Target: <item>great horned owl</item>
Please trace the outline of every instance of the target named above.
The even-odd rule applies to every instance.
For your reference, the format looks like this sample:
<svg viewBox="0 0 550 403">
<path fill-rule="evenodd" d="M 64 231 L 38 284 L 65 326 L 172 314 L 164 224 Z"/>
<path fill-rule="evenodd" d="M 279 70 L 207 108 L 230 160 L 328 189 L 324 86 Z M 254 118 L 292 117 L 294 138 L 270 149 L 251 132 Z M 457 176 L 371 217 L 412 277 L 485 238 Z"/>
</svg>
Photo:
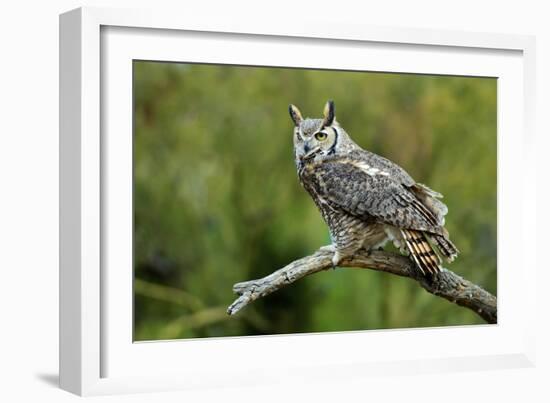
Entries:
<svg viewBox="0 0 550 403">
<path fill-rule="evenodd" d="M 363 149 L 357 145 L 335 119 L 334 103 L 330 100 L 325 106 L 323 119 L 304 119 L 296 106 L 290 105 L 289 110 L 294 126 L 294 144 L 295 160 L 300 181 L 313 199 L 329 228 L 332 244 L 329 248 L 334 252 L 332 261 L 334 268 L 343 259 L 352 255 L 361 248 L 369 250 L 381 247 L 390 239 L 402 253 L 409 254 L 423 274 L 439 272 L 441 263 L 440 255 L 450 262 L 457 256 L 458 251 L 449 238 L 448 232 L 444 227 L 444 218 L 448 208 L 439 200 L 442 195 L 415 181 L 404 169 L 387 159 Z"/>
</svg>

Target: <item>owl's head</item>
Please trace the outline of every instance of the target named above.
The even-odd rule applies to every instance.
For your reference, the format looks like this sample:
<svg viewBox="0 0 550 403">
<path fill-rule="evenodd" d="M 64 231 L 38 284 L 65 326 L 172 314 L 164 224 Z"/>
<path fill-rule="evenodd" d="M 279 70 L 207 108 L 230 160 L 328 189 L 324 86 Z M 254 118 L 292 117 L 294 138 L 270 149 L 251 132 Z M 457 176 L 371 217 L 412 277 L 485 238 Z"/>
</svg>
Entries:
<svg viewBox="0 0 550 403">
<path fill-rule="evenodd" d="M 313 161 L 318 161 L 331 155 L 347 153 L 358 146 L 350 139 L 348 135 L 335 119 L 335 109 L 334 102 L 330 100 L 325 105 L 322 119 L 303 118 L 299 109 L 293 105 L 289 105 L 289 110 L 290 116 L 294 124 L 294 149 L 297 163 L 301 164 Z"/>
</svg>

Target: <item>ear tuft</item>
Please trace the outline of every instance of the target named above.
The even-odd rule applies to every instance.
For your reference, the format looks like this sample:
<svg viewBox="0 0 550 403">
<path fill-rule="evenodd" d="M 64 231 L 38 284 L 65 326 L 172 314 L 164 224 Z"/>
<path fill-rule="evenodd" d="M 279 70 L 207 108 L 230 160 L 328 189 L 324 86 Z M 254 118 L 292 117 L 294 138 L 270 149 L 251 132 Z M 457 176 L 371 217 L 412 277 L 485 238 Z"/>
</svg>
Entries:
<svg viewBox="0 0 550 403">
<path fill-rule="evenodd" d="M 332 125 L 333 122 L 335 118 L 335 108 L 333 100 L 329 100 L 325 105 L 323 115 L 324 113 L 323 127 Z"/>
<path fill-rule="evenodd" d="M 295 125 L 295 126 L 299 126 L 303 119 L 302 115 L 300 111 L 295 105 L 291 104 L 289 106 L 289 113 L 291 118 Z"/>
</svg>

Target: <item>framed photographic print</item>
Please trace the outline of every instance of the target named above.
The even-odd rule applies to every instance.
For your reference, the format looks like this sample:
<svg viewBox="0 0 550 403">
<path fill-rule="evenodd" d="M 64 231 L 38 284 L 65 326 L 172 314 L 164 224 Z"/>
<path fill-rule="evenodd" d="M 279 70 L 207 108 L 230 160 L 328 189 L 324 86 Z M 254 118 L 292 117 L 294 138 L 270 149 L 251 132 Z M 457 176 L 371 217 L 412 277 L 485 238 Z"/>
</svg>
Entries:
<svg viewBox="0 0 550 403">
<path fill-rule="evenodd" d="M 217 21 L 152 12 L 87 8 L 64 13 L 60 19 L 60 244 L 60 386 L 83 395 L 249 384 L 296 379 L 318 379 L 388 373 L 529 366 L 533 359 L 532 322 L 533 289 L 527 280 L 535 266 L 526 250 L 532 230 L 526 191 L 533 184 L 517 168 L 530 152 L 533 83 L 533 39 L 527 36 L 363 27 L 305 21 L 298 26 L 272 23 Z"/>
</svg>

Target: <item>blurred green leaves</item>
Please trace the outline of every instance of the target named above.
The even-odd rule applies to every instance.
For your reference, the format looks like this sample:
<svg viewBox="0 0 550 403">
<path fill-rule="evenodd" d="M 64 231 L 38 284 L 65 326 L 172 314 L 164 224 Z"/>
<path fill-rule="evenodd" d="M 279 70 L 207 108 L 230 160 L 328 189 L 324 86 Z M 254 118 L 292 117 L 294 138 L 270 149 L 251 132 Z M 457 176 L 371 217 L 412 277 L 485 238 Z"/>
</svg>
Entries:
<svg viewBox="0 0 550 403">
<path fill-rule="evenodd" d="M 305 116 L 320 117 L 327 98 L 335 101 L 337 119 L 360 146 L 398 162 L 417 180 L 444 194 L 449 210 L 446 225 L 462 254 L 449 268 L 496 294 L 496 79 L 480 78 L 185 64 L 134 61 L 134 158 L 135 340 L 145 340 L 387 328 L 476 324 L 482 322 L 474 313 L 433 297 L 406 279 L 369 271 L 341 269 L 311 276 L 258 302 L 235 317 L 225 316 L 225 307 L 233 301 L 232 288 L 233 283 L 263 276 L 329 242 L 328 231 L 312 201 L 299 184 L 293 163 L 292 126 L 287 110 L 289 102 L 297 105 Z"/>
</svg>

